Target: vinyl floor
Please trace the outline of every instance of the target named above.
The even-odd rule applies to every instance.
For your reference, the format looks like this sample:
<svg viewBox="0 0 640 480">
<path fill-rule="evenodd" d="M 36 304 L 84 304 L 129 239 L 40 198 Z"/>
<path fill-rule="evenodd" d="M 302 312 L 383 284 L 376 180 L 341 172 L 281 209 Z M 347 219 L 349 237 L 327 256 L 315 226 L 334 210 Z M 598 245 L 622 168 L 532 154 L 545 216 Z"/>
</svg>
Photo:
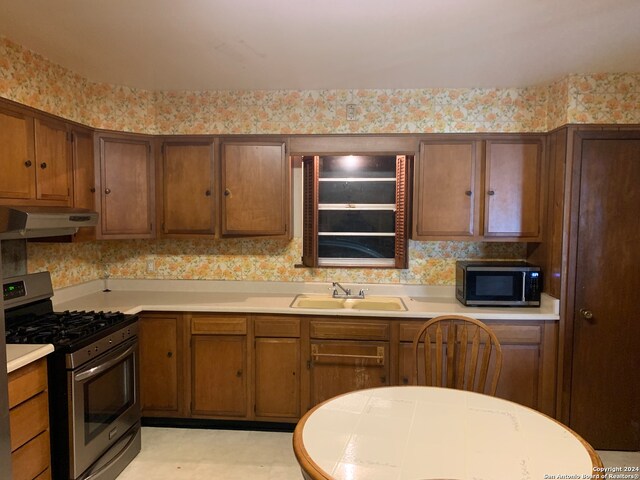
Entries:
<svg viewBox="0 0 640 480">
<path fill-rule="evenodd" d="M 301 480 L 302 476 L 292 449 L 292 433 L 171 428 L 143 427 L 142 438 L 142 450 L 133 462 L 123 471 L 117 480 L 254 480 Z M 617 452 L 605 451 L 599 453 L 606 467 L 640 466 L 640 452 Z"/>
</svg>

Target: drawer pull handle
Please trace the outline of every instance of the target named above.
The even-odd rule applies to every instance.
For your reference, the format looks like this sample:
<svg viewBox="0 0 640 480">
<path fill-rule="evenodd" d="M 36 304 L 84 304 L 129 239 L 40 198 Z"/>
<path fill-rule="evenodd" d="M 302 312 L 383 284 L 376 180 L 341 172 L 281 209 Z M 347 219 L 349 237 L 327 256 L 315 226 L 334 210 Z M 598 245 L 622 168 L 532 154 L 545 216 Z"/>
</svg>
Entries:
<svg viewBox="0 0 640 480">
<path fill-rule="evenodd" d="M 326 353 L 319 353 L 317 345 L 312 345 L 312 355 L 315 359 L 323 357 L 326 358 L 348 358 L 368 360 L 375 360 L 378 365 L 384 365 L 384 347 L 377 347 L 377 355 L 366 355 L 348 354 Z"/>
</svg>

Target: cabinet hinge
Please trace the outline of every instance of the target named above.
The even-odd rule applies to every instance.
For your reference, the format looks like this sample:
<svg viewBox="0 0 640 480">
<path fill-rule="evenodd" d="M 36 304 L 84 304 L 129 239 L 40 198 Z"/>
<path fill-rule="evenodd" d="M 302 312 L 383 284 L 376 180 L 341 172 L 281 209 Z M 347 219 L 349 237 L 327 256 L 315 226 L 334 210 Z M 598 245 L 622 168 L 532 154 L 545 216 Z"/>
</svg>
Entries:
<svg viewBox="0 0 640 480">
<path fill-rule="evenodd" d="M 165 223 L 163 222 L 161 226 L 162 231 L 164 232 L 166 231 L 165 228 Z"/>
<path fill-rule="evenodd" d="M 73 133 L 74 132 L 67 132 L 67 141 L 71 142 L 75 141 L 75 137 Z"/>
<path fill-rule="evenodd" d="M 311 360 L 307 360 L 307 369 L 310 369 L 311 367 Z"/>
</svg>

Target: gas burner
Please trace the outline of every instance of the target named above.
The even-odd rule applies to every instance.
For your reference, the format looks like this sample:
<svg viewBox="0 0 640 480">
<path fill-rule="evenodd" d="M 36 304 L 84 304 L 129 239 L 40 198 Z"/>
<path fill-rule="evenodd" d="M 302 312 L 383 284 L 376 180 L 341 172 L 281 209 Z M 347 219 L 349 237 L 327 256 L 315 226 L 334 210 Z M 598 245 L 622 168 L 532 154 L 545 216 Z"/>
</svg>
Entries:
<svg viewBox="0 0 640 480">
<path fill-rule="evenodd" d="M 119 312 L 69 311 L 62 312 L 48 312 L 36 316 L 30 315 L 22 319 L 6 331 L 6 343 L 17 343 L 30 344 L 51 343 L 55 346 L 68 346 L 77 344 L 109 330 L 113 327 L 128 320 L 131 316 Z"/>
</svg>

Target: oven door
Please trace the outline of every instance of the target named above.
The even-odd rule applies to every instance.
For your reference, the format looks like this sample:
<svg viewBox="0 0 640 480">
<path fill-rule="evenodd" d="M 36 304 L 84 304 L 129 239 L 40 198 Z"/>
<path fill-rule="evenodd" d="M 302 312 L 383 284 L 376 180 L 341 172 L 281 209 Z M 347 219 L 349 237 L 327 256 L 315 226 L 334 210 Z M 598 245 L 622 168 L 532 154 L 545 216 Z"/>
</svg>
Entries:
<svg viewBox="0 0 640 480">
<path fill-rule="evenodd" d="M 87 364 L 83 365 L 75 370 L 68 372 L 70 393 L 69 415 L 70 443 L 70 473 L 72 478 L 77 478 L 93 464 L 129 430 L 140 421 L 140 409 L 138 387 L 138 342 L 136 336 L 129 341 L 109 351 Z"/>
</svg>

